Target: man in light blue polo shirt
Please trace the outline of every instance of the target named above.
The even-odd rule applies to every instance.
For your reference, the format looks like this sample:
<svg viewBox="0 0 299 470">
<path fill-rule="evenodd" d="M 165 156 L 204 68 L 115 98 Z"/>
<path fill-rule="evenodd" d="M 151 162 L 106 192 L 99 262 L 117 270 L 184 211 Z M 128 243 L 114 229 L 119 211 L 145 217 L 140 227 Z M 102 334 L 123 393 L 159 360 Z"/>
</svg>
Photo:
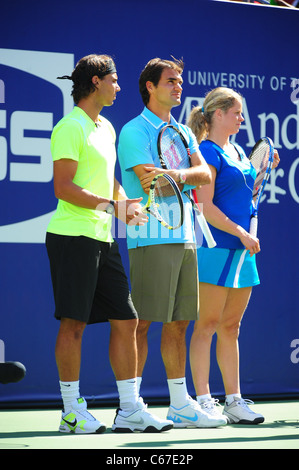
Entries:
<svg viewBox="0 0 299 470">
<path fill-rule="evenodd" d="M 153 166 L 158 169 L 158 173 L 162 173 L 157 148 L 158 133 L 166 123 L 146 107 L 145 107 L 142 113 L 124 126 L 121 132 L 120 137 L 118 150 L 119 154 L 119 159 L 122 172 L 122 180 L 127 192 L 128 197 L 132 194 L 138 194 L 138 197 L 143 197 L 144 203 L 148 197 L 142 186 L 139 178 L 133 169 L 142 162 L 142 166 L 151 169 L 149 181 L 154 177 Z M 128 249 L 151 245 L 175 243 L 186 243 L 195 244 L 195 237 L 193 227 L 193 216 L 191 203 L 185 194 L 182 194 L 184 205 L 184 223 L 181 229 L 170 231 L 161 225 L 155 217 L 150 216 L 150 223 L 136 231 L 134 227 L 128 227 L 127 234 L 127 239 Z M 170 116 L 170 123 L 180 128 L 190 146 L 191 153 L 197 153 L 198 146 L 190 129 L 177 123 L 173 116 Z M 178 182 L 177 176 L 178 170 L 166 171 Z M 187 185 L 183 188 L 186 189 Z"/>
<path fill-rule="evenodd" d="M 186 427 L 190 425 L 198 427 L 215 427 L 225 424 L 224 420 L 209 415 L 188 395 L 185 376 L 186 358 L 186 349 L 185 336 L 189 321 L 198 319 L 198 284 L 196 246 L 191 203 L 183 193 L 185 218 L 182 228 L 172 231 L 165 229 L 152 215 L 146 227 L 127 227 L 127 240 L 130 263 L 130 271 L 133 301 L 139 317 L 139 325 L 137 331 L 138 363 L 138 380 L 140 386 L 148 349 L 147 335 L 151 322 L 162 322 L 161 352 L 167 376 L 170 396 L 170 406 L 167 417 L 174 422 L 174 427 Z M 169 61 L 156 58 L 148 62 L 139 78 L 139 88 L 145 108 L 141 114 L 126 124 L 120 132 L 118 153 L 122 176 L 122 183 L 128 196 L 133 195 L 141 197 L 146 201 L 151 181 L 161 170 L 157 149 L 157 140 L 160 129 L 168 123 L 178 125 L 185 136 L 190 148 L 192 167 L 186 170 L 174 169 L 165 170 L 178 184 L 181 190 L 189 185 L 194 187 L 210 183 L 211 175 L 209 168 L 198 150 L 196 139 L 190 129 L 177 123 L 171 115 L 171 109 L 181 103 L 183 62 L 179 61 Z"/>
</svg>

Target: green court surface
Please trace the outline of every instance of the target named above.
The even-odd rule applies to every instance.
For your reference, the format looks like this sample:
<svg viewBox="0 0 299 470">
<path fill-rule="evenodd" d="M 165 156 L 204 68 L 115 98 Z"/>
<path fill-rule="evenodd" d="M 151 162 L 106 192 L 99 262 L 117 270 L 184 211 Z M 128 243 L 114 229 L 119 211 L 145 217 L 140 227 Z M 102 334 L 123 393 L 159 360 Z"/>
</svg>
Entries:
<svg viewBox="0 0 299 470">
<path fill-rule="evenodd" d="M 107 424 L 107 430 L 104 434 L 88 435 L 62 434 L 58 432 L 61 411 L 57 409 L 44 409 L 0 410 L 0 449 L 12 450 L 25 449 L 106 449 L 105 458 L 117 458 L 118 453 L 123 456 L 122 451 L 132 451 L 131 455 L 138 455 L 138 452 L 148 451 L 154 455 L 171 453 L 182 454 L 186 452 L 191 455 L 196 455 L 196 450 L 207 449 L 299 449 L 299 401 L 271 401 L 257 402 L 250 407 L 265 416 L 265 422 L 258 425 L 229 425 L 214 429 L 200 429 L 196 428 L 180 429 L 175 429 L 162 433 L 136 433 L 116 434 L 111 431 L 111 427 L 115 413 L 115 408 L 89 408 L 90 412 L 97 418 Z M 149 411 L 163 418 L 167 415 L 167 406 L 149 406 Z"/>
</svg>

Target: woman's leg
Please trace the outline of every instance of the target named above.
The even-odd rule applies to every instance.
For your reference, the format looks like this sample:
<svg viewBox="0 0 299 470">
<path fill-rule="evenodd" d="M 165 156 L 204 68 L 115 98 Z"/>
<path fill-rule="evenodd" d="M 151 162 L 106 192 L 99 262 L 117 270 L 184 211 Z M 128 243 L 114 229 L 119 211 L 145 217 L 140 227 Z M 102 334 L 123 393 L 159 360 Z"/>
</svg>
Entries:
<svg viewBox="0 0 299 470">
<path fill-rule="evenodd" d="M 195 322 L 194 331 L 192 335 L 190 346 L 190 363 L 196 395 L 204 395 L 210 393 L 209 384 L 210 360 L 210 351 L 212 338 L 220 323 L 227 298 L 229 289 L 227 288 L 206 283 L 199 283 L 200 309 L 199 320 Z"/>
<path fill-rule="evenodd" d="M 221 372 L 226 395 L 240 393 L 239 366 L 239 347 L 238 343 L 239 331 L 242 318 L 248 304 L 250 298 L 252 287 L 238 289 L 232 288 L 228 289 L 228 294 L 220 323 L 217 329 L 217 344 L 216 349 L 217 355 L 217 359 Z"/>
</svg>

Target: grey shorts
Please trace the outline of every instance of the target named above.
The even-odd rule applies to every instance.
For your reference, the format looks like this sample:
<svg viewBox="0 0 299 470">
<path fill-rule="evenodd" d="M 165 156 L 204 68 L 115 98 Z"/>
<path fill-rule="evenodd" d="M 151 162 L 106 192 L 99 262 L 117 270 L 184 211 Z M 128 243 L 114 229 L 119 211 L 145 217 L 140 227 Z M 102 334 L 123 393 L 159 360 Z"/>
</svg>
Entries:
<svg viewBox="0 0 299 470">
<path fill-rule="evenodd" d="M 163 244 L 129 249 L 131 289 L 132 299 L 140 319 L 150 321 L 167 323 L 172 321 L 185 320 L 189 321 L 198 319 L 198 280 L 196 247 L 192 245 L 176 244 Z"/>
</svg>

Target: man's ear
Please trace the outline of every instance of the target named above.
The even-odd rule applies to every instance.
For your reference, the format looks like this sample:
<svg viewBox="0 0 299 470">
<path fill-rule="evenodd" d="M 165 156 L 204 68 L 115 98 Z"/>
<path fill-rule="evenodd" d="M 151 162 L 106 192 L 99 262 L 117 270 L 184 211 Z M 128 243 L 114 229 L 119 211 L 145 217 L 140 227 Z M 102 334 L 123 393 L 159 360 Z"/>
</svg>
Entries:
<svg viewBox="0 0 299 470">
<path fill-rule="evenodd" d="M 94 85 L 96 86 L 100 84 L 100 80 L 98 76 L 94 75 L 91 80 L 93 84 Z"/>
<path fill-rule="evenodd" d="M 148 91 L 149 94 L 152 92 L 154 87 L 153 82 L 149 81 L 146 82 L 146 87 Z"/>
</svg>

